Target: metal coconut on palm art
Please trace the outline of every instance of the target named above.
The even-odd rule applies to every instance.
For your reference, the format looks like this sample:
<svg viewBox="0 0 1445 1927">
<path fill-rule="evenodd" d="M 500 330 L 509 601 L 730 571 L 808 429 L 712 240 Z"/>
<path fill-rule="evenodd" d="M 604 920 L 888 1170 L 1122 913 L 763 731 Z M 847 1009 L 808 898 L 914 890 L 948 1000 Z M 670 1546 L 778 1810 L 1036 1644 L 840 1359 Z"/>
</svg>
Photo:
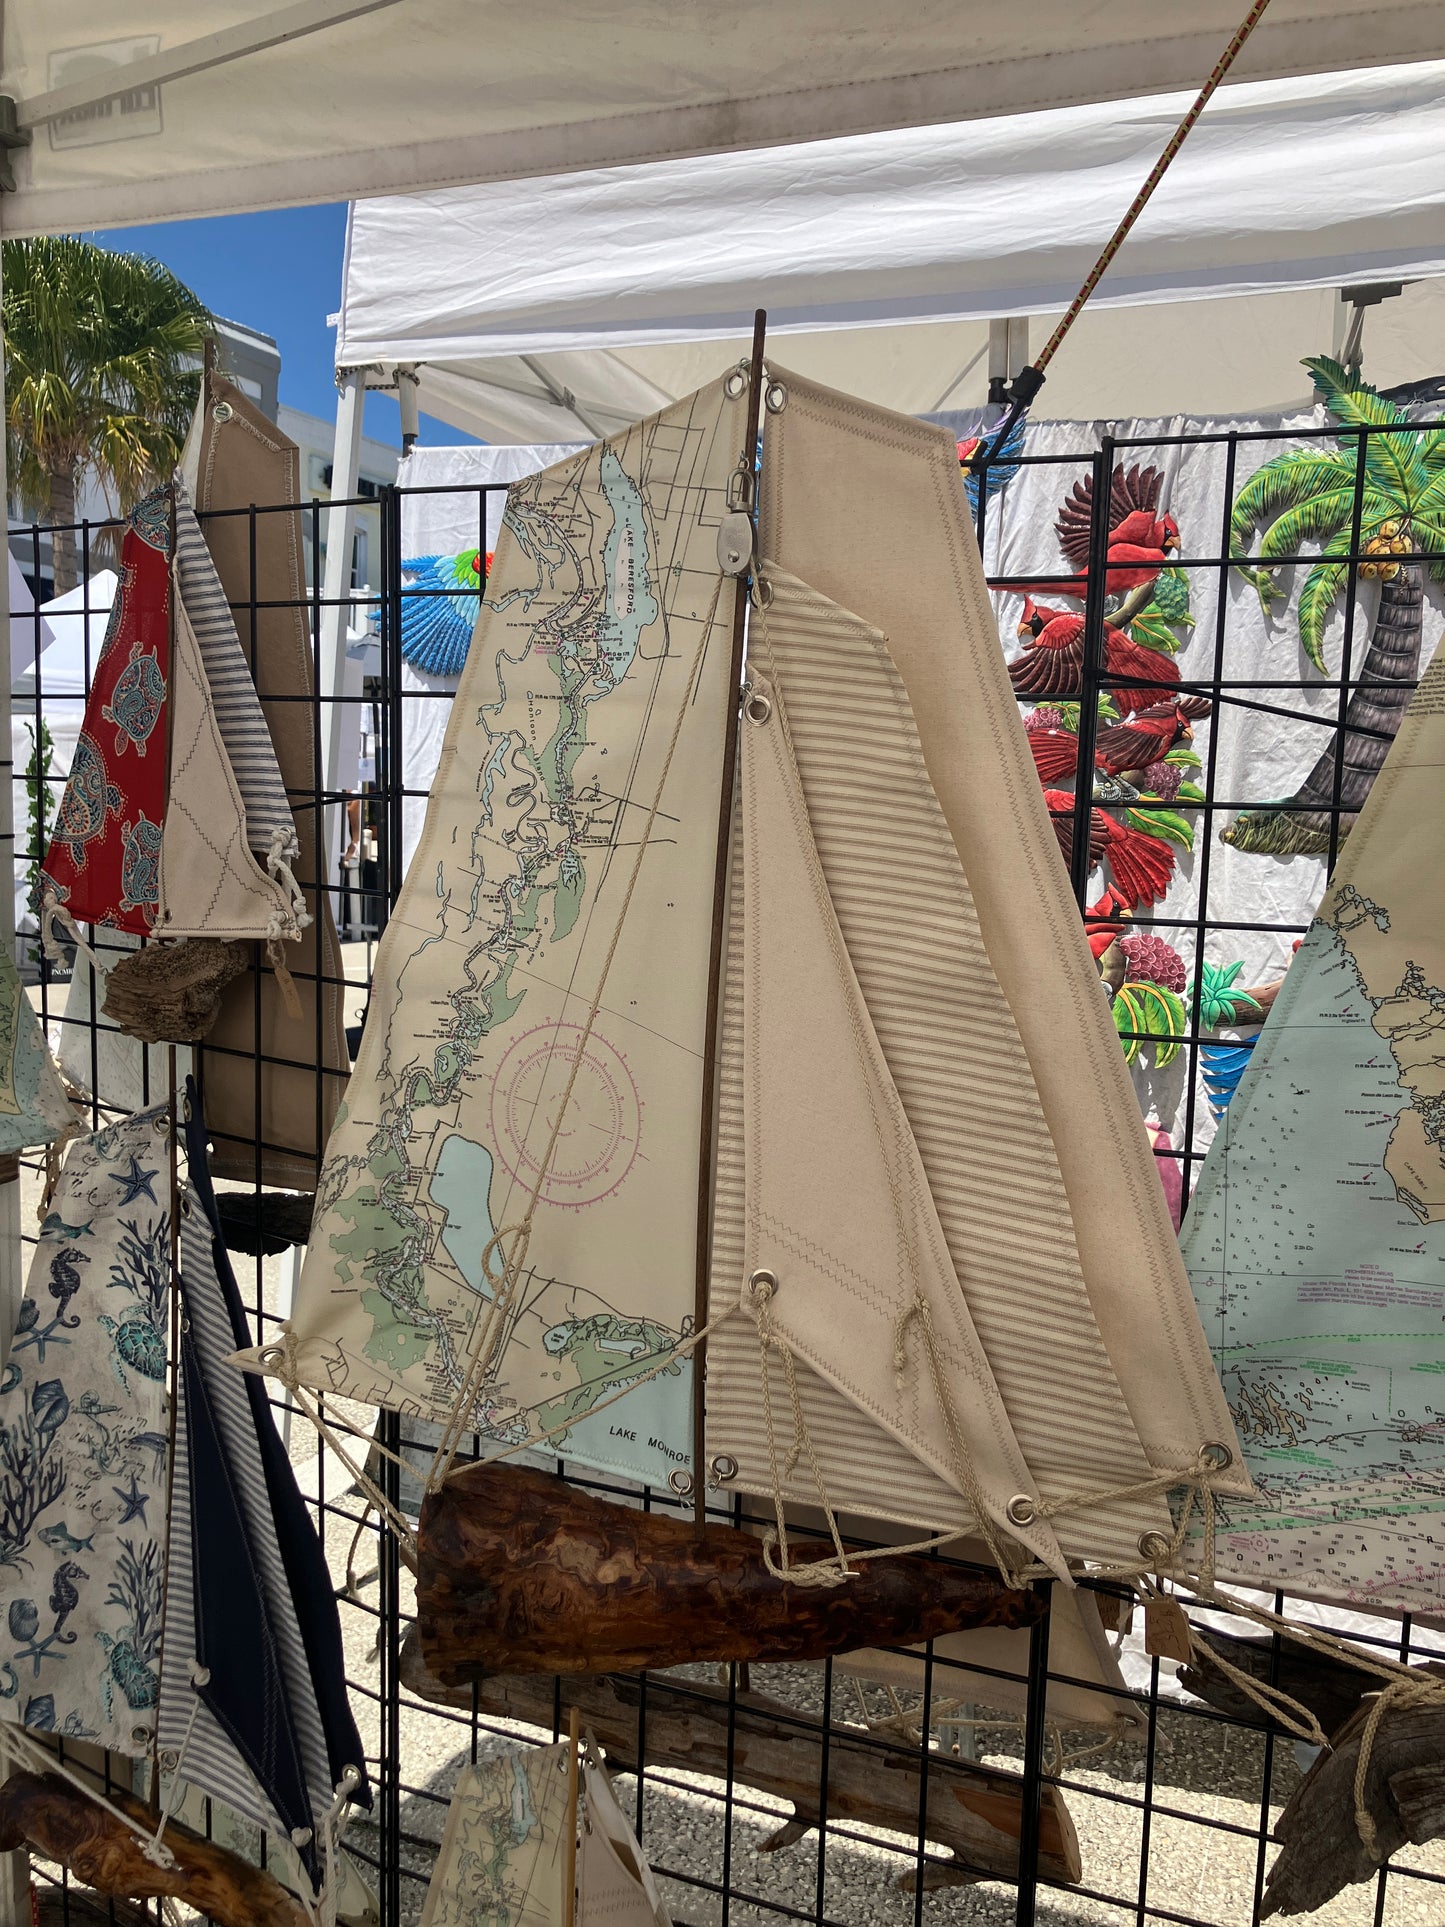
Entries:
<svg viewBox="0 0 1445 1927">
<path fill-rule="evenodd" d="M 1301 586 L 1296 611 L 1299 639 L 1313 666 L 1325 674 L 1325 623 L 1349 583 L 1358 498 L 1358 577 L 1379 582 L 1379 601 L 1370 643 L 1341 725 L 1295 792 L 1274 804 L 1243 812 L 1221 836 L 1242 852 L 1283 855 L 1328 853 L 1338 766 L 1339 840 L 1351 831 L 1402 720 L 1419 672 L 1423 607 L 1422 564 L 1415 552 L 1445 546 L 1445 429 L 1413 426 L 1406 410 L 1327 356 L 1306 359 L 1329 414 L 1341 429 L 1337 450 L 1314 443 L 1282 454 L 1260 468 L 1239 493 L 1232 512 L 1231 543 L 1236 556 L 1247 553 L 1258 529 L 1258 567 L 1242 564 L 1266 607 L 1283 593 L 1276 574 L 1283 561 L 1317 545 L 1320 553 Z M 1423 564 L 1433 580 L 1445 580 L 1445 561 L 1437 558 Z"/>
</svg>

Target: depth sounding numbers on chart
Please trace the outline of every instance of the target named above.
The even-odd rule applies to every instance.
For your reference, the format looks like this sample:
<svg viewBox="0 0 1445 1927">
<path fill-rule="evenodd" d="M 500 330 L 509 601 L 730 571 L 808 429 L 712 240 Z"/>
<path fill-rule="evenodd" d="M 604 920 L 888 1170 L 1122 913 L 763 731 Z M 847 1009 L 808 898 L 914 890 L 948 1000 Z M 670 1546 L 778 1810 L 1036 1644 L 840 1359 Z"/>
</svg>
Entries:
<svg viewBox="0 0 1445 1927">
<path fill-rule="evenodd" d="M 612 1196 L 626 1179 L 638 1155 L 642 1104 L 624 1055 L 594 1030 L 582 1047 L 583 1026 L 567 1023 L 540 1025 L 518 1036 L 504 1056 L 493 1078 L 491 1120 L 494 1146 L 511 1177 L 530 1191 L 548 1163 L 539 1202 L 577 1210 Z M 560 1117 L 560 1128 L 548 1162 L 548 1150 Z M 570 1098 L 565 1096 L 576 1065 Z"/>
</svg>

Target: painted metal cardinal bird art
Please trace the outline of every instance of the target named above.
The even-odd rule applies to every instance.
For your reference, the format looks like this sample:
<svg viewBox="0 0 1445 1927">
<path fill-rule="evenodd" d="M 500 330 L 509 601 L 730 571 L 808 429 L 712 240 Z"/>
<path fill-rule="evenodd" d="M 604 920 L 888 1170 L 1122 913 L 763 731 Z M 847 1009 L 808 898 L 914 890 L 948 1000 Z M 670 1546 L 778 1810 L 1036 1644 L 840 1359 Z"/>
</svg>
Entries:
<svg viewBox="0 0 1445 1927">
<path fill-rule="evenodd" d="M 1188 697 L 1143 708 L 1124 720 L 1098 730 L 1094 751 L 1095 776 L 1114 780 L 1115 788 L 1106 788 L 1103 801 L 1135 801 L 1150 766 L 1161 762 L 1176 745 L 1193 741 L 1193 722 L 1208 716 L 1213 706 L 1206 698 Z M 1077 772 L 1078 735 L 1064 727 L 1029 731 L 1029 745 L 1041 779 L 1045 783 Z"/>
<path fill-rule="evenodd" d="M 1111 481 L 1105 593 L 1110 596 L 1129 594 L 1151 587 L 1179 548 L 1179 528 L 1172 515 L 1158 512 L 1164 477 L 1158 469 L 1135 466 L 1127 470 L 1116 468 Z M 1077 480 L 1054 525 L 1062 551 L 1078 573 L 1074 578 L 1022 585 L 1031 591 L 1082 598 L 1086 595 L 1092 513 L 1092 475 Z"/>
<path fill-rule="evenodd" d="M 1158 902 L 1166 893 L 1176 865 L 1171 847 L 1157 838 L 1127 826 L 1099 808 L 1091 808 L 1089 831 L 1089 871 L 1107 859 L 1117 894 L 1130 907 Z M 1046 787 L 1044 793 L 1059 846 L 1066 862 L 1073 860 L 1075 796 L 1067 792 Z"/>
<path fill-rule="evenodd" d="M 1040 699 L 1078 697 L 1083 666 L 1085 622 L 1083 614 L 1038 604 L 1027 594 L 1017 633 L 1029 646 L 1007 666 L 1016 693 Z M 1136 643 L 1125 630 L 1107 619 L 1104 625 L 1104 667 L 1111 678 L 1155 678 L 1153 684 L 1122 683 L 1110 688 L 1112 697 L 1120 710 L 1133 711 L 1170 700 L 1180 672 L 1170 656 Z"/>
</svg>

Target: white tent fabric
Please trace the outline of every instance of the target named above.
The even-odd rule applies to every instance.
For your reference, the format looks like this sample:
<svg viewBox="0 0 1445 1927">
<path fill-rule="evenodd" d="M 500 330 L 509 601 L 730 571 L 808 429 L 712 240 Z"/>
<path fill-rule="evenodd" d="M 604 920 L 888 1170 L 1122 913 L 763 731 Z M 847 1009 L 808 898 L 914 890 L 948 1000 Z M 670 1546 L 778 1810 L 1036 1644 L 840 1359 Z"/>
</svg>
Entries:
<svg viewBox="0 0 1445 1927">
<path fill-rule="evenodd" d="M 10 668 L 12 679 L 26 670 L 34 661 L 38 650 L 45 650 L 55 637 L 48 619 L 36 610 L 33 595 L 13 551 L 8 551 L 9 573 L 8 582 L 10 626 Z"/>
<path fill-rule="evenodd" d="M 1239 21 L 1241 0 L 1198 0 L 1187 10 L 1140 0 L 1033 0 L 1029 8 L 1002 8 L 974 0 L 925 0 L 901 10 L 866 0 L 741 0 L 722 10 L 703 0 L 606 0 L 570 13 L 561 32 L 535 8 L 445 0 L 223 0 L 141 0 L 119 18 L 112 0 L 4 0 L 2 92 L 13 95 L 34 143 L 14 159 L 20 189 L 2 208 L 10 233 L 51 231 L 400 192 L 466 181 L 525 177 L 1150 94 L 1199 85 Z M 1441 52 L 1438 6 L 1431 0 L 1275 0 L 1240 60 L 1240 77 L 1282 76 L 1433 57 Z"/>
<path fill-rule="evenodd" d="M 953 379 L 981 356 L 985 320 L 1064 308 L 1188 102 L 1181 95 L 1056 110 L 693 160 L 359 202 L 352 211 L 336 349 L 338 366 L 418 364 L 419 402 L 431 412 L 494 441 L 604 435 L 708 377 L 763 305 L 771 335 L 807 333 L 825 350 L 831 334 L 856 331 L 850 360 L 877 363 L 880 357 L 931 371 L 931 388 L 874 397 L 917 413 L 944 405 Z M 1228 315 L 1195 314 L 1196 347 L 1172 355 L 1176 375 L 1212 362 L 1211 327 L 1222 337 L 1279 335 L 1279 314 L 1251 328 L 1238 298 L 1445 273 L 1445 61 L 1421 65 L 1225 87 L 1215 97 L 1090 305 L 1092 309 L 1169 304 L 1151 331 L 1167 333 L 1182 304 L 1236 297 Z M 1301 392 L 1266 354 L 1270 386 L 1243 395 L 1237 373 L 1220 398 L 1233 406 L 1282 405 Z M 1121 411 L 1209 405 L 1197 390 L 1128 398 Z M 1322 346 L 1320 317 L 1306 294 L 1297 355 Z M 810 371 L 848 387 L 862 385 L 831 364 Z M 1106 413 L 1112 402 L 1095 391 L 1081 398 L 1088 413 Z"/>
</svg>

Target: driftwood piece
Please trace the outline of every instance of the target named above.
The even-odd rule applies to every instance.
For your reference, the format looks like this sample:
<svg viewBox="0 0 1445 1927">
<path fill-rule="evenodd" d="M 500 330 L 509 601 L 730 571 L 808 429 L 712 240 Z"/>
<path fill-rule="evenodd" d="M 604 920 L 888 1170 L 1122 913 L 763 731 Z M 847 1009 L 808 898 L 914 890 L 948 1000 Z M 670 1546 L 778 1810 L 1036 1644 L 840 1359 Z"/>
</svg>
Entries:
<svg viewBox="0 0 1445 1927">
<path fill-rule="evenodd" d="M 1325 1733 L 1331 1733 L 1351 1717 L 1365 1695 L 1379 1690 L 1379 1676 L 1312 1651 L 1287 1638 L 1281 1639 L 1277 1662 L 1273 1655 L 1273 1641 L 1222 1634 L 1211 1629 L 1201 1635 L 1196 1628 L 1195 1649 L 1197 1663 L 1180 1669 L 1177 1680 L 1182 1688 L 1221 1711 L 1249 1723 L 1281 1733 L 1288 1730 L 1265 1714 L 1263 1709 L 1209 1660 L 1210 1648 L 1260 1683 L 1272 1683 L 1315 1715 Z"/>
<path fill-rule="evenodd" d="M 19 1771 L 0 1786 L 0 1852 L 29 1846 L 40 1856 L 60 1863 L 75 1877 L 106 1897 L 136 1901 L 171 1896 L 223 1927 L 307 1927 L 305 1912 L 272 1876 L 173 1821 L 166 1828 L 165 1841 L 176 1864 L 168 1870 L 157 1866 L 144 1856 L 140 1840 L 128 1827 L 58 1774 Z M 141 1803 L 118 1791 L 106 1796 L 145 1826 L 155 1824 Z"/>
<path fill-rule="evenodd" d="M 648 1677 L 639 1679 L 513 1675 L 484 1678 L 473 1687 L 447 1687 L 428 1674 L 415 1628 L 400 1649 L 401 1683 L 422 1698 L 471 1711 L 475 1691 L 478 1712 L 551 1729 L 559 1697 L 562 1722 L 574 1705 L 605 1751 L 613 1771 L 637 1772 L 640 1737 L 645 1766 L 670 1768 L 727 1779 L 792 1803 L 793 1814 L 763 1845 L 773 1851 L 802 1838 L 817 1825 L 824 1731 L 821 1720 L 757 1692 L 739 1691 L 733 1704 L 731 1761 L 729 1694 L 718 1686 Z M 1020 1776 L 935 1754 L 929 1759 L 925 1838 L 953 1859 L 927 1866 L 923 1883 L 929 1889 L 1016 1876 L 1023 1807 Z M 914 1837 L 919 1824 L 920 1760 L 917 1750 L 868 1742 L 859 1730 L 834 1723 L 828 1730 L 827 1821 L 860 1824 Z M 1072 1819 L 1058 1790 L 1045 1786 L 1041 1817 L 1041 1871 L 1049 1880 L 1076 1885 L 1082 1877 L 1080 1849 Z M 914 1874 L 899 1875 L 900 1884 L 912 1888 Z"/>
<path fill-rule="evenodd" d="M 729 1526 L 709 1526 L 701 1536 L 691 1521 L 645 1513 L 599 1499 L 547 1474 L 509 1466 L 475 1464 L 456 1472 L 424 1504 L 419 1524 L 418 1620 L 427 1667 L 446 1685 L 462 1685 L 493 1672 L 628 1672 L 702 1662 L 811 1660 L 865 1646 L 911 1646 L 943 1633 L 983 1625 L 1024 1626 L 1036 1618 L 1043 1605 L 1035 1596 L 940 1561 L 904 1557 L 869 1561 L 849 1581 L 834 1587 L 806 1587 L 770 1575 L 759 1539 Z"/>
<path fill-rule="evenodd" d="M 1372 1879 L 1382 1862 L 1406 1843 L 1422 1844 L 1445 1835 L 1445 1705 L 1389 1709 L 1380 1722 L 1369 1756 L 1364 1789 L 1365 1804 L 1375 1824 L 1379 1859 L 1373 1858 L 1359 1834 L 1355 1812 L 1354 1783 L 1369 1704 L 1356 1710 L 1296 1789 L 1273 1831 L 1284 1847 L 1268 1875 L 1262 1916 L 1314 1912 L 1348 1885 Z"/>
</svg>

